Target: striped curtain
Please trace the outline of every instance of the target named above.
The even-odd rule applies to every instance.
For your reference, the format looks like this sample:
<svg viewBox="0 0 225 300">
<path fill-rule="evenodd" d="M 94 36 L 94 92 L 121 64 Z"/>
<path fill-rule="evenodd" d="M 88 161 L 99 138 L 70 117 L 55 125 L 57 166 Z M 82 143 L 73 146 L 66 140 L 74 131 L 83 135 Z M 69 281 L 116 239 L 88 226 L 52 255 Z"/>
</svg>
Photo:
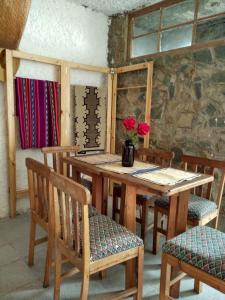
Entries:
<svg viewBox="0 0 225 300">
<path fill-rule="evenodd" d="M 55 82 L 22 78 L 17 77 L 15 80 L 16 96 L 16 102 L 17 114 L 19 119 L 19 123 L 21 143 L 21 149 L 36 148 L 40 148 L 48 146 L 56 146 L 60 144 L 60 88 L 59 83 Z"/>
</svg>

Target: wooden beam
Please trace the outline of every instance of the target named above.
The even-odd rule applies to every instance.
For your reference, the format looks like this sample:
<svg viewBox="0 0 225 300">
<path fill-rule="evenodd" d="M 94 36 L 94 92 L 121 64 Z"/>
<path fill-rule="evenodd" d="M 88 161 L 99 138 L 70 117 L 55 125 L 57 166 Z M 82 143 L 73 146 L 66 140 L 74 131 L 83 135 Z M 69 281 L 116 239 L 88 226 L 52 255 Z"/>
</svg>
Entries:
<svg viewBox="0 0 225 300">
<path fill-rule="evenodd" d="M 113 82 L 114 74 L 112 73 L 110 74 L 108 74 L 108 89 L 107 106 L 107 110 L 106 127 L 106 133 L 105 150 L 106 152 L 110 152 L 111 148 L 111 139 L 112 121 L 112 108 L 113 90 Z"/>
<path fill-rule="evenodd" d="M 112 116 L 111 134 L 111 153 L 115 153 L 115 149 L 116 135 L 116 110 L 117 92 L 117 75 L 115 72 L 113 80 L 112 98 L 112 112 L 111 116 Z"/>
<path fill-rule="evenodd" d="M 9 201 L 10 213 L 10 217 L 14 218 L 16 215 L 16 147 L 15 142 L 16 138 L 15 133 L 15 106 L 14 95 L 13 72 L 13 54 L 11 50 L 6 50 L 6 92 L 7 114 L 8 136 L 8 172 L 9 194 Z"/>
<path fill-rule="evenodd" d="M 71 137 L 70 110 L 70 69 L 67 64 L 63 63 L 62 63 L 60 71 L 61 87 L 61 146 L 67 146 L 71 144 Z"/>
<path fill-rule="evenodd" d="M 28 189 L 24 189 L 22 190 L 17 190 L 16 193 L 16 198 L 19 199 L 23 198 L 27 196 L 28 196 L 28 191 L 29 193 Z"/>
<path fill-rule="evenodd" d="M 110 69 L 107 67 L 96 66 L 83 64 L 72 62 L 67 62 L 67 63 L 71 68 L 87 71 L 97 72 L 104 73 L 109 73 Z"/>
<path fill-rule="evenodd" d="M 148 64 L 147 71 L 147 81 L 146 98 L 145 115 L 145 122 L 149 124 L 150 124 L 151 118 L 151 112 L 152 88 L 153 67 L 153 62 L 149 62 Z M 150 134 L 149 133 L 145 136 L 144 141 L 144 147 L 147 148 L 149 147 L 149 138 Z"/>
<path fill-rule="evenodd" d="M 147 69 L 148 67 L 148 63 L 141 63 L 139 64 L 138 64 L 127 66 L 122 67 L 118 68 L 117 69 L 117 73 L 122 73 L 134 71 L 138 70 Z"/>
<path fill-rule="evenodd" d="M 55 65 L 61 65 L 61 60 L 59 59 L 52 58 L 35 54 L 28 53 L 16 50 L 15 49 L 12 53 L 14 58 L 21 58 L 19 59 L 34 61 L 42 63 L 50 64 Z"/>
<path fill-rule="evenodd" d="M 104 73 L 109 73 L 110 69 L 106 67 L 95 66 L 93 65 L 82 64 L 70 61 L 66 61 L 66 60 L 52 58 L 35 54 L 28 53 L 16 50 L 14 50 L 13 53 L 13 57 L 22 59 L 26 60 L 35 61 L 37 62 L 61 66 L 62 65 L 64 64 L 71 68 L 72 68 L 89 71 Z"/>
</svg>

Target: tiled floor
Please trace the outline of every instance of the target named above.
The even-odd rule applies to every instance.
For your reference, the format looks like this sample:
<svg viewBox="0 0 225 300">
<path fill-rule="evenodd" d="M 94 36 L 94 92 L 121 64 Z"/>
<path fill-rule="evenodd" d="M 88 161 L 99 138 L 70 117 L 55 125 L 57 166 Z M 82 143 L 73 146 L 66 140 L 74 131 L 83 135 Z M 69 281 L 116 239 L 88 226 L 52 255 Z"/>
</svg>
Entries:
<svg viewBox="0 0 225 300">
<path fill-rule="evenodd" d="M 53 278 L 51 278 L 51 287 L 44 289 L 42 287 L 42 282 L 44 266 L 45 250 L 45 245 L 36 246 L 35 259 L 35 265 L 31 268 L 27 266 L 27 258 L 29 223 L 29 219 L 28 215 L 21 215 L 12 220 L 8 219 L 0 219 L 0 300 L 9 300 L 40 299 L 42 300 L 53 299 Z M 91 299 L 105 299 L 106 293 L 123 288 L 124 280 L 123 266 L 117 266 L 107 271 L 107 278 L 101 281 L 96 275 L 91 278 L 89 294 Z M 150 251 L 146 250 L 145 254 L 144 277 L 144 288 L 143 299 L 155 300 L 159 299 L 160 258 L 160 255 L 155 256 L 150 253 Z M 225 296 L 211 288 L 204 286 L 203 293 L 199 295 L 192 293 L 193 284 L 193 280 L 189 278 L 185 278 L 182 282 L 181 289 L 181 295 L 180 299 L 187 300 L 224 300 Z M 69 279 L 65 279 L 61 286 L 61 299 L 79 299 L 80 283 L 80 276 L 77 275 Z M 152 249 L 151 248 L 151 233 L 148 239 L 147 249 Z"/>
</svg>

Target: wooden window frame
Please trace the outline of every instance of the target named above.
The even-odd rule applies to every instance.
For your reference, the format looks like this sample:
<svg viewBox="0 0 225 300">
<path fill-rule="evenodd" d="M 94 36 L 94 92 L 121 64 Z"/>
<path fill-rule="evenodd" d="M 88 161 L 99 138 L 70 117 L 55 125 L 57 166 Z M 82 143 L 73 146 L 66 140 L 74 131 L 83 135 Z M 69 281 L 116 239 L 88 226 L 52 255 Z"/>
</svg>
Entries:
<svg viewBox="0 0 225 300">
<path fill-rule="evenodd" d="M 128 14 L 128 40 L 127 55 L 127 59 L 134 61 L 143 58 L 154 57 L 176 52 L 198 49 L 220 45 L 225 45 L 225 39 L 218 39 L 209 41 L 202 43 L 196 43 L 196 34 L 197 24 L 200 22 L 214 19 L 215 18 L 225 16 L 225 12 L 209 15 L 211 16 L 206 16 L 199 18 L 198 17 L 199 8 L 200 0 L 194 0 L 195 2 L 194 16 L 193 20 L 162 28 L 162 9 L 168 7 L 184 2 L 186 0 L 165 0 L 155 4 L 136 11 L 132 12 Z M 175 28 L 178 28 L 189 24 L 193 24 L 192 38 L 191 45 L 186 47 L 177 48 L 166 51 L 160 51 L 160 36 L 163 31 Z M 149 32 L 141 35 L 133 36 L 133 23 L 135 18 L 154 12 L 155 11 L 160 11 L 160 20 L 159 29 L 155 31 Z M 139 56 L 133 57 L 131 56 L 132 50 L 132 41 L 137 38 L 157 33 L 158 37 L 157 38 L 157 52 L 150 54 Z"/>
</svg>

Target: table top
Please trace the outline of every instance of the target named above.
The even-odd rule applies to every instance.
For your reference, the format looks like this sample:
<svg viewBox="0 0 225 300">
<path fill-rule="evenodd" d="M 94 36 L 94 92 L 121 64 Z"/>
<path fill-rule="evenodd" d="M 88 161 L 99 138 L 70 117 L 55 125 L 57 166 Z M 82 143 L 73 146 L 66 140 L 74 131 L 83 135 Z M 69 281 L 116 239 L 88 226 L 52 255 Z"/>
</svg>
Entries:
<svg viewBox="0 0 225 300">
<path fill-rule="evenodd" d="M 202 185 L 213 181 L 214 177 L 210 175 L 202 174 L 195 178 L 187 180 L 182 181 L 175 184 L 169 185 L 164 185 L 155 183 L 138 177 L 128 173 L 120 173 L 100 167 L 106 165 L 109 163 L 113 163 L 118 162 L 120 157 L 117 155 L 110 155 L 105 159 L 100 160 L 100 155 L 101 155 L 101 158 L 104 158 L 103 153 L 95 155 L 86 156 L 87 157 L 85 160 L 85 156 L 69 157 L 62 158 L 63 162 L 73 166 L 79 172 L 81 172 L 90 176 L 97 175 L 109 178 L 116 181 L 129 185 L 135 186 L 139 189 L 148 192 L 161 195 L 165 195 L 170 196 Z M 153 166 L 150 164 L 141 162 L 141 167 L 143 164 L 143 168 L 149 169 L 149 166 Z M 173 169 L 175 173 L 178 169 Z M 172 171 L 172 167 L 170 171 Z"/>
</svg>

